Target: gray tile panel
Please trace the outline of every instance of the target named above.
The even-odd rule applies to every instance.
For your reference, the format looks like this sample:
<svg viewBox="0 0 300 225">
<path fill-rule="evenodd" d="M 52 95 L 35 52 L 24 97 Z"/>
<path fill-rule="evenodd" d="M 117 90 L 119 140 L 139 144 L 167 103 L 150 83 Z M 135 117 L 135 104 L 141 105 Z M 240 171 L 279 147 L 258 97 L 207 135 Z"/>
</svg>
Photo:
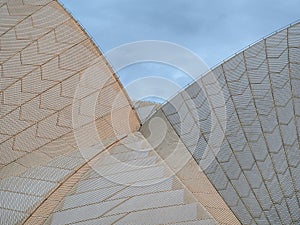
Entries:
<svg viewBox="0 0 300 225">
<path fill-rule="evenodd" d="M 221 110 L 215 110 L 221 106 L 220 93 L 216 99 L 216 88 L 209 88 L 217 85 L 213 78 L 213 73 L 223 91 L 223 97 L 226 108 L 226 130 L 222 125 L 225 136 L 220 150 L 211 165 L 204 169 L 205 173 L 238 218 L 244 224 L 299 224 L 300 206 L 299 202 L 300 170 L 300 150 L 299 146 L 300 116 L 300 23 L 297 23 L 258 42 L 214 69 L 194 83 L 187 87 L 185 91 L 190 97 L 184 99 L 176 96 L 163 106 L 162 110 L 188 149 L 197 148 L 192 154 L 201 167 L 201 159 L 205 158 L 205 149 L 215 150 L 214 144 L 209 144 L 214 129 L 212 119 L 212 115 L 219 119 L 218 123 L 221 127 Z M 190 114 L 198 128 L 190 130 L 190 133 L 182 133 L 183 122 L 177 119 L 175 125 L 172 116 L 179 114 Z M 191 110 L 187 113 L 185 109 L 177 112 L 170 105 L 185 105 Z M 192 133 L 195 129 L 199 133 L 198 138 L 195 138 Z"/>
</svg>

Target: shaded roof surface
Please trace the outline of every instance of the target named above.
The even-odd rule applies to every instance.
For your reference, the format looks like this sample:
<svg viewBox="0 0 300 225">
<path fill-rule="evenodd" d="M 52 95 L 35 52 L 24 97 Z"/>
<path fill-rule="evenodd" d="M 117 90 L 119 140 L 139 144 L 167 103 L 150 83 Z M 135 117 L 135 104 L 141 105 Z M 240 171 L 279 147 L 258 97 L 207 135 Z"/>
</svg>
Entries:
<svg viewBox="0 0 300 225">
<path fill-rule="evenodd" d="M 296 23 L 260 41 L 231 58 L 191 85 L 162 107 L 161 111 L 168 119 L 199 165 L 206 158 L 205 149 L 215 157 L 209 167 L 205 168 L 204 172 L 242 224 L 299 224 L 300 215 L 299 194 L 300 182 L 299 178 L 300 170 L 300 153 L 299 149 L 300 127 L 300 92 L 299 88 L 300 68 L 299 60 L 300 50 L 300 23 Z M 218 144 L 211 140 L 216 136 L 224 136 L 224 140 Z M 182 129 L 183 123 L 195 125 L 188 131 Z M 195 132 L 200 130 L 200 135 L 194 136 Z M 222 110 L 226 111 L 225 118 Z M 215 154 L 217 148 L 219 152 Z"/>
</svg>

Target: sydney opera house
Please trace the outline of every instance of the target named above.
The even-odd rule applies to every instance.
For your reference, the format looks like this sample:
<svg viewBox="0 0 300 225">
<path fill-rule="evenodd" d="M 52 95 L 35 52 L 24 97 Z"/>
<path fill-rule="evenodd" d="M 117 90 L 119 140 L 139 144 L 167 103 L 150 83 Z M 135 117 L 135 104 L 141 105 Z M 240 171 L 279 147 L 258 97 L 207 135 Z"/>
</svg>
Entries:
<svg viewBox="0 0 300 225">
<path fill-rule="evenodd" d="M 73 224 L 83 225 L 96 224 L 123 224 L 127 225 L 152 224 L 194 225 L 219 224 L 226 225 L 249 224 L 300 224 L 300 23 L 293 24 L 255 43 L 202 76 L 164 104 L 157 107 L 149 117 L 141 117 L 142 104 L 135 107 L 109 63 L 84 30 L 58 2 L 53 0 L 0 0 L 0 208 L 0 224 L 52 225 Z"/>
</svg>

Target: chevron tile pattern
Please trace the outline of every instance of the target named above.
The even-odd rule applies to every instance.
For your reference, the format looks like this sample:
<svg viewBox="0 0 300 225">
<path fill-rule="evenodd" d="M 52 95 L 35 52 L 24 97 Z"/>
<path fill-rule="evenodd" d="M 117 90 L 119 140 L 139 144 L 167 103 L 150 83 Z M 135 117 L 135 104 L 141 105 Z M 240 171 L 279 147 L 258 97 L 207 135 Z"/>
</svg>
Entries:
<svg viewBox="0 0 300 225">
<path fill-rule="evenodd" d="M 161 110 L 170 122 L 185 145 L 193 155 L 200 167 L 203 160 L 207 157 L 205 150 L 209 149 L 210 154 L 214 154 L 214 159 L 210 166 L 203 171 L 242 224 L 299 224 L 300 220 L 299 187 L 299 154 L 299 79 L 300 71 L 299 62 L 300 24 L 297 23 L 257 43 L 220 65 L 188 87 L 163 106 Z M 219 135 L 224 134 L 223 144 L 214 146 L 210 141 L 213 135 Z M 222 122 L 225 118 L 220 113 L 221 107 L 226 108 L 226 128 Z M 212 123 L 213 117 L 217 118 L 217 123 Z M 200 132 L 200 136 L 195 136 L 195 131 Z M 223 93 L 224 102 L 219 101 Z M 193 126 L 187 126 L 183 124 L 193 124 Z M 221 149 L 215 155 L 216 149 Z"/>
<path fill-rule="evenodd" d="M 164 105 L 156 107 L 145 103 L 137 103 L 137 113 L 118 79 L 102 54 L 82 28 L 56 0 L 0 0 L 0 220 L 0 224 L 54 224 L 180 224 L 185 225 L 220 224 L 224 225 L 255 224 L 300 224 L 300 114 L 300 23 L 296 23 L 260 41 L 226 61 L 194 82 Z"/>
<path fill-rule="evenodd" d="M 164 161 L 173 172 L 185 186 L 215 219 L 219 224 L 226 225 L 235 225 L 241 224 L 235 216 L 212 184 L 208 179 L 206 174 L 202 171 L 193 158 L 189 151 L 185 146 L 183 142 L 174 129 L 162 110 L 158 110 L 142 127 L 140 130 L 148 142 L 153 146 L 155 151 Z M 157 131 L 159 130 L 164 130 L 160 127 L 163 122 L 167 128 L 165 134 Z M 164 136 L 162 142 L 156 143 L 160 136 Z M 156 118 L 156 122 L 151 119 Z"/>
<path fill-rule="evenodd" d="M 53 210 L 50 216 L 45 223 L 48 224 L 68 224 L 72 223 L 85 224 L 172 224 L 218 224 L 213 218 L 205 209 L 194 197 L 191 193 L 170 170 L 163 162 L 144 137 L 139 133 L 133 133 L 93 160 L 91 164 L 94 169 L 87 170 L 73 186 L 65 196 Z M 32 217 L 37 219 L 41 216 L 46 215 L 50 207 L 42 211 Z M 55 191 L 52 197 L 51 195 L 47 200 L 58 199 Z M 132 147 L 139 147 L 134 151 Z M 56 192 L 61 191 L 58 188 Z"/>
<path fill-rule="evenodd" d="M 122 93 L 122 89 L 110 68 L 90 39 L 63 8 L 55 1 L 10 1 L 0 1 L 1 21 L 1 34 L 0 38 L 1 46 L 1 54 L 0 117 L 0 136 L 2 153 L 1 164 L 2 169 L 17 160 L 72 131 L 72 103 L 76 100 L 77 107 L 82 108 L 92 100 L 95 95 L 101 91 L 101 96 L 105 96 L 105 101 L 98 99 L 97 107 L 108 109 L 95 112 L 97 118 L 102 118 L 110 114 L 116 93 Z M 132 117 L 133 129 L 138 128 L 138 121 L 134 122 L 134 114 L 124 93 L 114 110 L 126 112 Z M 99 87 L 88 86 L 79 88 L 84 89 L 81 94 L 80 100 L 74 99 L 76 89 L 83 77 L 88 77 L 85 82 L 95 82 Z M 119 131 L 125 135 L 129 130 Z M 83 114 L 81 109 L 78 114 Z"/>
<path fill-rule="evenodd" d="M 0 23 L 0 150 L 1 154 L 0 165 L 0 224 L 18 224 L 26 220 L 53 191 L 79 168 L 94 156 L 119 139 L 138 129 L 139 121 L 125 92 L 104 58 L 85 32 L 57 1 L 47 0 L 12 0 L 4 1 L 0 0 L 0 7 L 1 16 Z M 111 117 L 121 115 L 122 122 L 127 124 L 113 125 Z M 80 123 L 76 126 L 72 123 L 74 114 Z M 94 112 L 87 107 L 94 104 Z M 81 141 L 82 146 L 78 146 L 77 141 Z"/>
</svg>

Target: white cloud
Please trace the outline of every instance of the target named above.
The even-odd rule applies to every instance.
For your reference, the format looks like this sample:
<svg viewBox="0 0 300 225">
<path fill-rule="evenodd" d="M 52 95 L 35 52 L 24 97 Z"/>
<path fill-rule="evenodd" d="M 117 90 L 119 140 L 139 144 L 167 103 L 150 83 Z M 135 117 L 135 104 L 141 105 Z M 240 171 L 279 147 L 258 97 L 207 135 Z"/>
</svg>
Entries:
<svg viewBox="0 0 300 225">
<path fill-rule="evenodd" d="M 210 67 L 220 62 L 234 53 L 266 35 L 300 18 L 299 13 L 300 0 L 291 0 L 287 1 L 277 0 L 251 0 L 228 1 L 206 0 L 199 1 L 189 0 L 167 0 L 163 1 L 159 0 L 129 0 L 125 1 L 121 0 L 92 0 L 88 1 L 76 0 L 69 1 L 65 0 L 59 0 L 64 3 L 66 8 L 70 9 L 76 19 L 80 21 L 101 47 L 104 53 L 112 48 L 124 43 L 143 40 L 164 40 L 173 42 L 188 48 L 200 56 Z M 137 67 L 136 69 L 120 72 L 121 80 L 126 85 L 131 81 L 138 78 L 147 76 L 147 67 Z M 186 80 L 181 76 L 179 72 L 164 70 L 160 67 L 153 67 L 150 75 L 160 75 L 176 82 L 182 82 L 182 86 Z"/>
</svg>

